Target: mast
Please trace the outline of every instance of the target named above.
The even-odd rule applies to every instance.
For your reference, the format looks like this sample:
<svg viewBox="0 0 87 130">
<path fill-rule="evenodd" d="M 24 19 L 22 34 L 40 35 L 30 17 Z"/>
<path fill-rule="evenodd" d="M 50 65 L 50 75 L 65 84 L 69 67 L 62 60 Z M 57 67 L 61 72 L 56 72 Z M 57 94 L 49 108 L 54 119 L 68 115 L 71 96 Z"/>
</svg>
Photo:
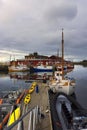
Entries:
<svg viewBox="0 0 87 130">
<path fill-rule="evenodd" d="M 62 31 L 62 79 L 64 79 L 64 39 L 63 28 Z"/>
</svg>

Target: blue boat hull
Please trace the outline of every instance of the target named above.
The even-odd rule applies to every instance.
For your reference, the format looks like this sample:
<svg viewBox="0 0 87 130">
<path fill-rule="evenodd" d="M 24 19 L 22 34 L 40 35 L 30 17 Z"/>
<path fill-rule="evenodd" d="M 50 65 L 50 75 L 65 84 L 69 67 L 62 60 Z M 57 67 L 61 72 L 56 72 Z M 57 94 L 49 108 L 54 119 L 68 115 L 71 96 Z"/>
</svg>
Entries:
<svg viewBox="0 0 87 130">
<path fill-rule="evenodd" d="M 52 69 L 43 69 L 33 68 L 33 71 L 36 72 L 52 72 Z"/>
</svg>

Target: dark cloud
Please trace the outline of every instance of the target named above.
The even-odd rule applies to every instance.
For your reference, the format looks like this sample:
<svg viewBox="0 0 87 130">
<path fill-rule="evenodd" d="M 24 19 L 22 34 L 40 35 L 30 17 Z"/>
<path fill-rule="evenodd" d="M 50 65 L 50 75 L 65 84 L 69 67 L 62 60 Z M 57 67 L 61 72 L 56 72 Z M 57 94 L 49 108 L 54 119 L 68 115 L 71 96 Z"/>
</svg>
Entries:
<svg viewBox="0 0 87 130">
<path fill-rule="evenodd" d="M 73 20 L 77 15 L 77 7 L 78 6 L 74 5 L 74 2 L 70 4 L 70 2 L 68 3 L 64 3 L 66 4 L 62 3 L 59 5 L 53 6 L 49 8 L 51 9 L 47 10 L 46 15 L 46 19 L 48 19 L 51 23 L 51 21 L 55 21 L 58 22 L 60 20 L 64 20 L 64 19 L 68 21 L 69 20 Z M 67 0 L 66 2 L 68 2 Z"/>
<path fill-rule="evenodd" d="M 55 8 L 55 7 L 51 9 L 50 9 L 48 13 L 47 11 L 47 15 L 46 13 L 47 17 L 46 15 L 47 19 L 54 21 L 52 20 L 57 20 L 58 22 L 58 18 L 59 19 L 63 20 L 62 19 L 68 20 L 72 20 L 76 17 L 77 13 L 77 8 L 73 7 L 75 8 L 71 8 L 63 7 L 63 8 L 62 10 L 60 6 L 60 8 L 58 7 Z"/>
</svg>

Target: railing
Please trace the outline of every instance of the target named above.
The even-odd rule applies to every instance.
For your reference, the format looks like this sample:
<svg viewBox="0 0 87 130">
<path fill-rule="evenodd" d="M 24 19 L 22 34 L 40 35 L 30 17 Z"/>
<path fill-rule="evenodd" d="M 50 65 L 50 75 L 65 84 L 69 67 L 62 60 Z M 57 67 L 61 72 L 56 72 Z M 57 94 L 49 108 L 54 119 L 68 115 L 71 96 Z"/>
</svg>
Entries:
<svg viewBox="0 0 87 130">
<path fill-rule="evenodd" d="M 28 110 L 30 111 L 28 111 L 16 121 L 11 125 L 10 126 L 5 128 L 4 130 L 36 130 L 36 125 L 40 122 L 41 116 L 41 112 L 38 106 L 35 107 L 31 109 Z"/>
</svg>

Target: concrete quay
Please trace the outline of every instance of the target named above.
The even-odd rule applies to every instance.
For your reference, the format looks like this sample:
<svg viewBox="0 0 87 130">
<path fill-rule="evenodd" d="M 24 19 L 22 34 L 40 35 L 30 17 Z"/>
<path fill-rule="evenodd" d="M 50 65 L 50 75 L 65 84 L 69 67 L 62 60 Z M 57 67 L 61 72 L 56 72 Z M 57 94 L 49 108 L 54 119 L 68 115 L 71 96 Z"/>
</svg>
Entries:
<svg viewBox="0 0 87 130">
<path fill-rule="evenodd" d="M 31 94 L 31 100 L 29 104 L 25 107 L 24 112 L 26 112 L 30 109 L 33 108 L 33 107 L 38 105 L 41 110 L 42 115 L 43 115 L 41 119 L 40 120 L 39 124 L 37 125 L 36 130 L 52 130 L 51 115 L 50 114 L 49 101 L 48 90 L 49 88 L 46 83 L 40 82 L 42 81 L 37 81 L 38 89 L 39 90 L 37 94 L 36 90 L 32 93 Z M 25 123 L 23 124 L 25 124 L 24 128 L 26 129 L 28 122 L 28 116 L 27 116 L 24 121 Z"/>
</svg>

